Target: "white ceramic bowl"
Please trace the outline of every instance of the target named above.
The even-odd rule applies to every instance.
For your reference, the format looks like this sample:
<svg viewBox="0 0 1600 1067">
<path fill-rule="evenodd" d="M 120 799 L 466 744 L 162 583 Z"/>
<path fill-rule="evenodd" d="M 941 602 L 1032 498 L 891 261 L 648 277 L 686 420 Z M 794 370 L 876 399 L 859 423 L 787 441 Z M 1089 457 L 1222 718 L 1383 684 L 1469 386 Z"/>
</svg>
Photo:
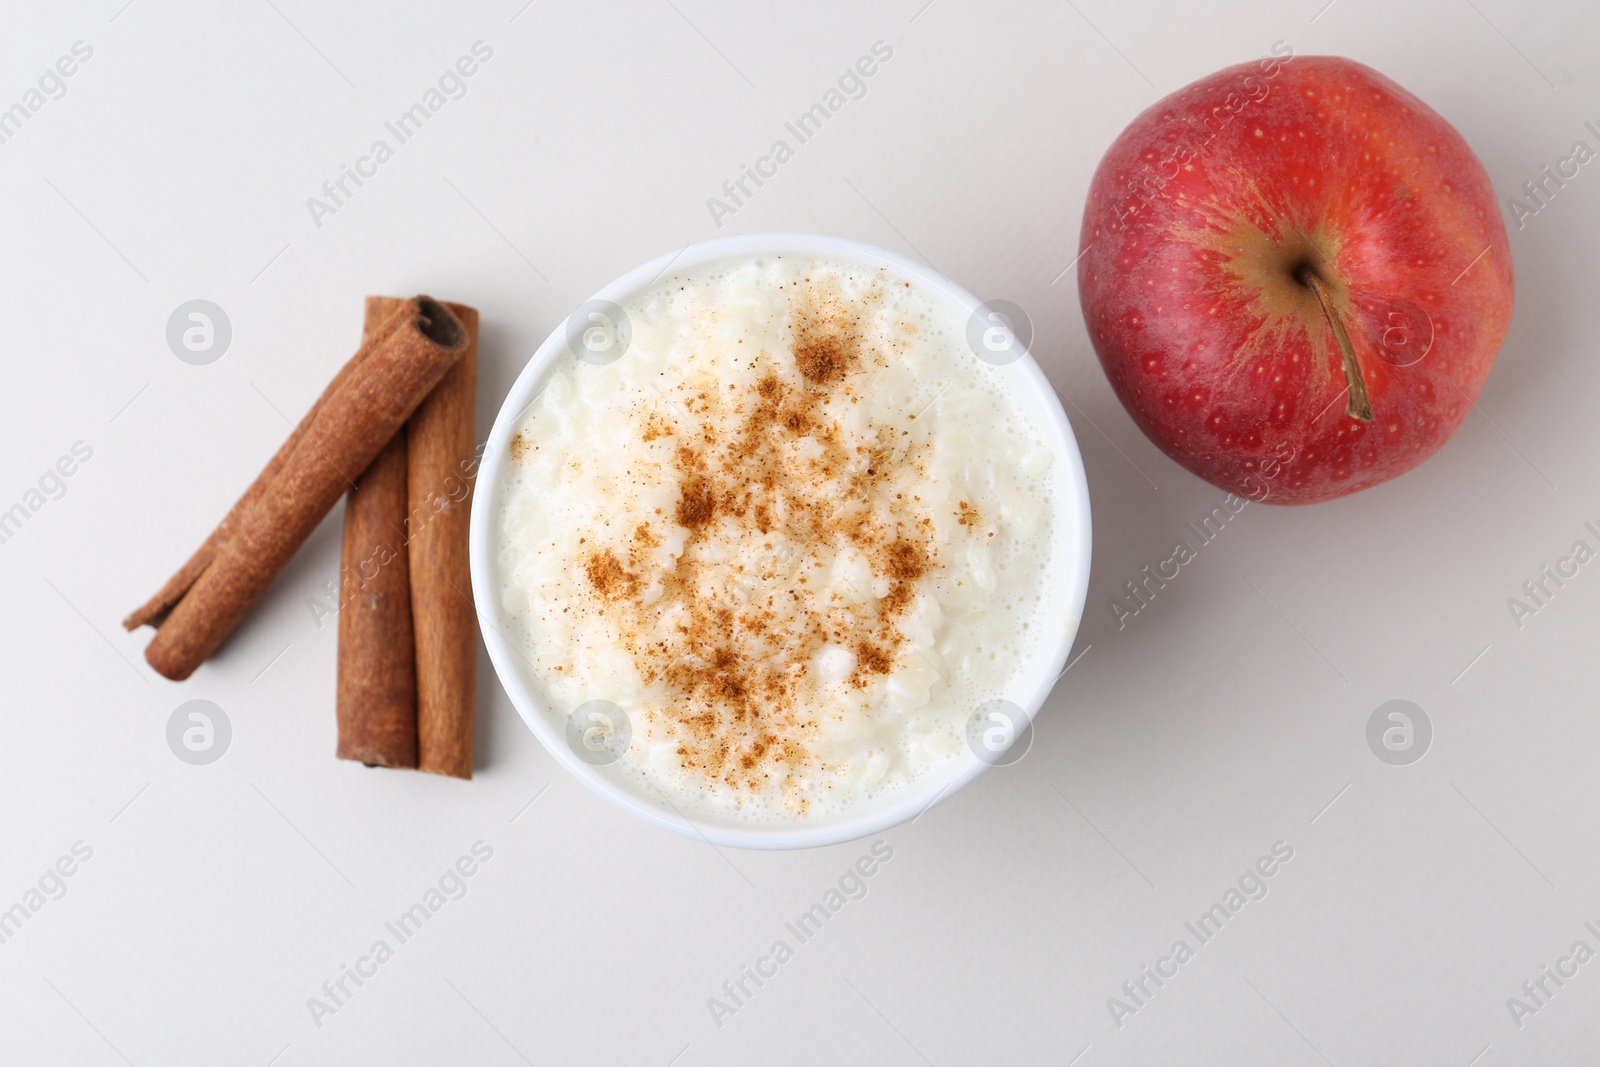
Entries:
<svg viewBox="0 0 1600 1067">
<path fill-rule="evenodd" d="M 769 825 L 723 821 L 707 816 L 690 816 L 629 784 L 618 774 L 580 759 L 564 739 L 565 708 L 559 715 L 537 696 L 527 658 L 509 642 L 519 627 L 504 615 L 498 547 L 504 469 L 511 439 L 556 361 L 567 353 L 565 321 L 552 332 L 529 361 L 506 397 L 489 437 L 478 475 L 472 512 L 470 553 L 474 596 L 485 642 L 499 679 L 527 725 L 559 763 L 596 792 L 644 820 L 686 836 L 719 845 L 765 849 L 788 849 L 836 844 L 876 833 L 920 814 L 976 777 L 988 764 L 966 750 L 903 791 L 844 816 Z M 1013 692 L 1024 694 L 1017 702 L 1031 721 L 1065 666 L 1080 620 L 1089 580 L 1091 526 L 1086 479 L 1074 435 L 1050 384 L 1029 354 L 1005 368 L 1019 377 L 1017 392 L 1062 466 L 1066 495 L 1061 504 L 1056 550 L 1063 554 L 1062 582 L 1051 598 L 1067 622 L 1056 645 L 1025 669 Z M 593 299 L 623 305 L 669 270 L 684 271 L 728 257 L 768 254 L 812 255 L 886 269 L 950 303 L 965 322 L 982 302 L 930 268 L 890 252 L 848 239 L 818 235 L 778 233 L 717 239 L 641 265 L 598 292 Z"/>
</svg>

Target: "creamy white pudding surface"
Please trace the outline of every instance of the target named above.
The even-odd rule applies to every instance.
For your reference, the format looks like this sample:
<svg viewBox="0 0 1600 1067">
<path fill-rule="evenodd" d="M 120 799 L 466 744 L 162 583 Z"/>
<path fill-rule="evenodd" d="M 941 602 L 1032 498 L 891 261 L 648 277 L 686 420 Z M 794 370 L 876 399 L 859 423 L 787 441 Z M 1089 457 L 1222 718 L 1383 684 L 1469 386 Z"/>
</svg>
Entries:
<svg viewBox="0 0 1600 1067">
<path fill-rule="evenodd" d="M 560 731 L 573 710 L 592 700 L 610 701 L 627 713 L 632 740 L 614 768 L 686 812 L 762 822 L 806 820 L 859 809 L 966 754 L 966 721 L 984 701 L 1006 697 L 1020 670 L 1055 649 L 1068 622 L 1046 598 L 1060 589 L 1060 465 L 1012 392 L 1016 369 L 985 364 L 967 347 L 965 319 L 942 299 L 880 268 L 789 255 L 744 257 L 664 278 L 624 306 L 632 338 L 621 358 L 600 366 L 564 354 L 519 425 L 506 472 L 499 544 L 504 606 L 523 632 L 505 635 L 521 649 Z"/>
</svg>

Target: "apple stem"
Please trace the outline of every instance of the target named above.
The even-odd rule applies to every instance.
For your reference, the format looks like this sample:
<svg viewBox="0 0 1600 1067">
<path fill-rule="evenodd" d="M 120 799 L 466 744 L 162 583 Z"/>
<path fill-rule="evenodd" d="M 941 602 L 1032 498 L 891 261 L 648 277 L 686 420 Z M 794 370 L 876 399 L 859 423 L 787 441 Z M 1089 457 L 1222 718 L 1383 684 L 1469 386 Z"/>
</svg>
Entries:
<svg viewBox="0 0 1600 1067">
<path fill-rule="evenodd" d="M 1296 270 L 1296 278 L 1314 292 L 1333 332 L 1341 354 L 1343 372 L 1348 388 L 1347 416 L 1366 422 L 1372 421 L 1374 417 L 1365 382 L 1353 346 L 1341 320 L 1333 306 L 1332 295 L 1327 286 L 1308 264 Z"/>
</svg>

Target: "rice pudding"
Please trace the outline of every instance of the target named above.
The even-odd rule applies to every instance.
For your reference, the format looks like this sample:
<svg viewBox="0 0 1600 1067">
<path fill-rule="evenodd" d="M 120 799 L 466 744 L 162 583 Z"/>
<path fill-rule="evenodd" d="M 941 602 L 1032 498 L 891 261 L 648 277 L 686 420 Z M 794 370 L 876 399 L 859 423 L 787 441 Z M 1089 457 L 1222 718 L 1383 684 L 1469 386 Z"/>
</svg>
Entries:
<svg viewBox="0 0 1600 1067">
<path fill-rule="evenodd" d="M 560 721 L 595 700 L 612 703 L 626 715 L 625 746 L 612 768 L 686 812 L 761 822 L 790 822 L 851 812 L 967 755 L 965 731 L 974 708 L 1007 694 L 1020 669 L 1055 650 L 1070 620 L 1059 618 L 1064 552 L 1056 545 L 1065 473 L 1017 397 L 1013 371 L 981 361 L 967 344 L 968 323 L 941 297 L 885 269 L 806 255 L 741 256 L 662 278 L 623 305 L 621 358 L 599 363 L 564 354 L 518 420 L 505 467 L 497 543 L 503 613 L 521 632 L 503 635 L 532 667 L 532 683 Z"/>
</svg>

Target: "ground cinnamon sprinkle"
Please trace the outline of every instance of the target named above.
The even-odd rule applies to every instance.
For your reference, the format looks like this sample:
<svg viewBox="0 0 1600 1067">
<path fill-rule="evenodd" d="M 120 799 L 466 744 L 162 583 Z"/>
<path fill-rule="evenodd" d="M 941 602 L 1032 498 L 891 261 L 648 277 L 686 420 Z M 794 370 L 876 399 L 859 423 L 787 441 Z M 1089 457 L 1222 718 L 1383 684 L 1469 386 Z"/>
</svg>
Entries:
<svg viewBox="0 0 1600 1067">
<path fill-rule="evenodd" d="M 646 418 L 640 435 L 642 441 L 649 442 L 665 436 L 671 435 L 674 431 L 673 425 L 666 419 L 654 413 L 650 413 Z"/>
<path fill-rule="evenodd" d="M 638 586 L 637 577 L 628 573 L 610 549 L 590 553 L 585 565 L 586 573 L 591 584 L 602 597 L 609 599 L 633 596 Z"/>
<path fill-rule="evenodd" d="M 817 297 L 813 295 L 811 304 L 798 308 L 793 314 L 793 351 L 796 367 L 807 382 L 813 385 L 826 387 L 838 383 L 854 368 L 860 349 L 859 320 L 840 296 Z"/>
<path fill-rule="evenodd" d="M 818 285 L 797 286 L 790 298 L 790 352 L 751 352 L 754 384 L 710 383 L 680 390 L 658 410 L 641 410 L 632 421 L 641 441 L 676 438 L 663 455 L 676 482 L 678 501 L 659 533 L 648 523 L 627 523 L 631 539 L 591 550 L 582 564 L 600 614 L 613 625 L 645 685 L 663 684 L 670 697 L 642 712 L 674 737 L 681 765 L 692 775 L 742 791 L 782 790 L 791 809 L 804 811 L 803 779 L 816 766 L 809 745 L 818 736 L 821 684 L 812 662 L 826 644 L 854 656 L 854 670 L 843 684 L 860 690 L 897 669 L 909 652 L 898 623 L 914 602 L 917 582 L 939 565 L 933 523 L 920 499 L 889 491 L 892 475 L 916 468 L 922 458 L 903 431 L 881 426 L 847 432 L 841 421 L 857 398 L 859 370 L 892 359 L 863 329 L 873 292 L 852 296 Z M 867 582 L 844 580 L 853 596 L 843 595 L 830 572 L 841 552 L 864 560 L 871 573 Z M 662 544 L 687 533 L 681 554 L 668 554 Z"/>
<path fill-rule="evenodd" d="M 893 661 L 890 655 L 884 650 L 868 641 L 863 640 L 857 643 L 858 669 L 863 674 L 886 674 L 893 668 Z"/>
<path fill-rule="evenodd" d="M 682 483 L 681 498 L 676 510 L 676 517 L 678 524 L 693 529 L 701 527 L 712 519 L 716 509 L 715 496 L 709 479 L 694 477 Z"/>
</svg>

